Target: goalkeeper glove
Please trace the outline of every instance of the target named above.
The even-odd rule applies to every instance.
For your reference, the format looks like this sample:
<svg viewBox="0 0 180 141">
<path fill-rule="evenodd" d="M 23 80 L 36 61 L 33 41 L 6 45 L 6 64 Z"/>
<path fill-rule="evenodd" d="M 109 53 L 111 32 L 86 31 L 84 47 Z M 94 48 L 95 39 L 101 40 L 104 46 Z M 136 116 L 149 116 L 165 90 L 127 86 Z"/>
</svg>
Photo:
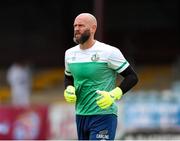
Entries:
<svg viewBox="0 0 180 141">
<path fill-rule="evenodd" d="M 109 107 L 113 104 L 115 100 L 119 100 L 122 96 L 123 95 L 122 90 L 118 87 L 116 87 L 116 88 L 109 92 L 105 91 L 97 91 L 98 94 L 100 94 L 102 95 L 97 98 L 97 102 L 96 102 L 98 106 L 102 109 L 105 109 Z"/>
<path fill-rule="evenodd" d="M 70 103 L 75 103 L 77 98 L 75 94 L 75 87 L 74 87 L 70 85 L 68 86 L 67 87 L 64 92 L 64 96 L 66 101 Z"/>
</svg>

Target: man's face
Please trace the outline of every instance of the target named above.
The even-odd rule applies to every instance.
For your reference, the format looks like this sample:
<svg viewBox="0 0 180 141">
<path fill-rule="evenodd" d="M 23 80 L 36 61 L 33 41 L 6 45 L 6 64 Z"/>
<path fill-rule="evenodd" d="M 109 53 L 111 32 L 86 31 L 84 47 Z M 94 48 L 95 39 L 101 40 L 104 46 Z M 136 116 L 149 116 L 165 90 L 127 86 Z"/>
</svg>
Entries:
<svg viewBox="0 0 180 141">
<path fill-rule="evenodd" d="M 74 22 L 74 35 L 73 39 L 75 43 L 79 44 L 83 44 L 90 38 L 91 34 L 91 25 L 89 21 L 90 20 L 88 20 L 84 17 L 77 17 Z"/>
<path fill-rule="evenodd" d="M 78 31 L 80 30 L 75 30 L 74 33 L 74 37 L 73 38 L 74 42 L 78 44 L 82 44 L 86 42 L 90 37 L 91 33 L 90 34 L 90 29 L 87 29 L 82 32 Z"/>
</svg>

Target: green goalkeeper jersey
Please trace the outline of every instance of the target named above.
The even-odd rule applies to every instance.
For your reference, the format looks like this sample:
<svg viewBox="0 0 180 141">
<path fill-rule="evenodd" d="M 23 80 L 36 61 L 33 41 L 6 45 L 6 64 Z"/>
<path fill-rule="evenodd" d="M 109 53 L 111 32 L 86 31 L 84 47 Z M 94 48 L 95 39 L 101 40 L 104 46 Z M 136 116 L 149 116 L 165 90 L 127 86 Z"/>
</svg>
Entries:
<svg viewBox="0 0 180 141">
<path fill-rule="evenodd" d="M 120 51 L 120 50 L 112 46 L 96 41 L 94 45 L 92 47 L 88 49 L 82 50 L 79 45 L 76 46 L 69 49 L 65 52 L 65 74 L 69 76 L 73 76 L 74 80 L 74 84 L 76 91 L 77 98 L 76 105 L 76 114 L 79 115 L 92 115 L 113 114 L 117 114 L 117 106 L 114 102 L 109 108 L 105 109 L 101 109 L 96 103 L 96 98 L 100 95 L 96 93 L 97 90 L 110 91 L 116 87 L 116 80 L 117 74 L 121 72 L 126 69 L 129 65 L 129 64 L 124 57 Z"/>
</svg>

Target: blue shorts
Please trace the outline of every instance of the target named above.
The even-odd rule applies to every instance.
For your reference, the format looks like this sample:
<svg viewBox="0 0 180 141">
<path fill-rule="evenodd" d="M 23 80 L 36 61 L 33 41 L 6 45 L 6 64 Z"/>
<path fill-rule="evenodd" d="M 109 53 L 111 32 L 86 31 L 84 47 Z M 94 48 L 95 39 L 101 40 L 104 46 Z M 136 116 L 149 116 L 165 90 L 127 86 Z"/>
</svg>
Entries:
<svg viewBox="0 0 180 141">
<path fill-rule="evenodd" d="M 76 115 L 76 122 L 77 126 L 78 140 L 114 140 L 117 126 L 117 116 L 113 114 L 109 114 L 111 115 L 92 115 L 86 116 L 80 115 Z"/>
</svg>

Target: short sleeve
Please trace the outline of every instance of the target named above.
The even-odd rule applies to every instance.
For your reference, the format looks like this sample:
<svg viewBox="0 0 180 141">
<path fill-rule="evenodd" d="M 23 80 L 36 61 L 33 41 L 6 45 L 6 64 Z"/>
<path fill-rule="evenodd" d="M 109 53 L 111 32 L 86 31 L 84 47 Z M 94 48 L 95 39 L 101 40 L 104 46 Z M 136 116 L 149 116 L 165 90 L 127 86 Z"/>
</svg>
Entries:
<svg viewBox="0 0 180 141">
<path fill-rule="evenodd" d="M 121 52 L 118 48 L 112 47 L 112 48 L 109 55 L 108 60 L 108 66 L 112 69 L 116 71 L 118 73 L 120 73 L 126 69 L 129 65 L 129 63 L 125 58 Z"/>
<path fill-rule="evenodd" d="M 66 50 L 65 55 L 65 73 L 67 76 L 71 76 L 72 75 L 69 69 L 68 62 L 68 60 L 67 62 L 68 58 L 67 55 L 68 57 L 68 52 Z"/>
</svg>

